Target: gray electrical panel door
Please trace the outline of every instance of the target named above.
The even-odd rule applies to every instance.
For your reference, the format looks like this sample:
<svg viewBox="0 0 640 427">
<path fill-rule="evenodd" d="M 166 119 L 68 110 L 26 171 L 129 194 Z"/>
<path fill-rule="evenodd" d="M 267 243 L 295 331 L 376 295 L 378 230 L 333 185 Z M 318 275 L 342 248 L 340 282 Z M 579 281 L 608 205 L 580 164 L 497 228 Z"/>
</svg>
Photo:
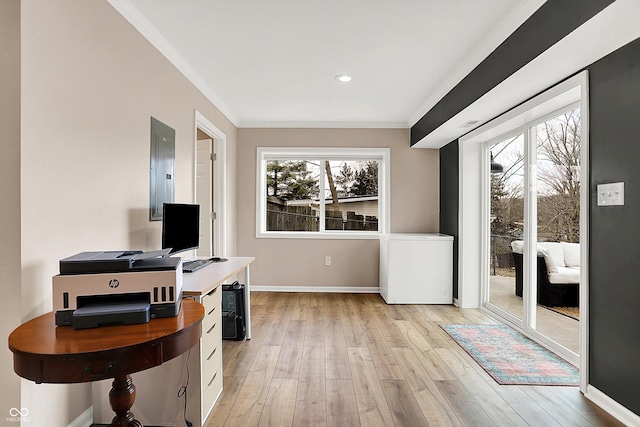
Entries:
<svg viewBox="0 0 640 427">
<path fill-rule="evenodd" d="M 154 118 L 151 116 L 151 152 L 150 175 L 150 200 L 149 219 L 152 221 L 162 220 L 163 210 L 163 203 L 173 203 L 174 199 L 174 174 L 175 152 L 175 130 Z"/>
</svg>

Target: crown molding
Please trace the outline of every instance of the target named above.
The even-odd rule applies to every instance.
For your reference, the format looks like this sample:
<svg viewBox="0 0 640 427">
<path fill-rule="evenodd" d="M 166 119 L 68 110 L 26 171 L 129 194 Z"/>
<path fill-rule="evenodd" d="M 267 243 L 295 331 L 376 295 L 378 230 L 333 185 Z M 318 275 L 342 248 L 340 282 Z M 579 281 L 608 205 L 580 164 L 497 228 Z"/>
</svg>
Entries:
<svg viewBox="0 0 640 427">
<path fill-rule="evenodd" d="M 409 129 L 410 125 L 406 122 L 241 122 L 238 127 L 241 128 L 322 128 L 334 128 L 338 129 L 343 128 L 349 128 L 370 129 L 374 128 L 383 129 Z"/>
<path fill-rule="evenodd" d="M 202 78 L 157 29 L 157 28 L 150 23 L 130 1 L 126 0 L 107 0 L 110 5 L 119 13 L 144 37 L 173 65 L 217 108 L 237 127 L 240 120 L 223 101 L 205 82 Z"/>
</svg>

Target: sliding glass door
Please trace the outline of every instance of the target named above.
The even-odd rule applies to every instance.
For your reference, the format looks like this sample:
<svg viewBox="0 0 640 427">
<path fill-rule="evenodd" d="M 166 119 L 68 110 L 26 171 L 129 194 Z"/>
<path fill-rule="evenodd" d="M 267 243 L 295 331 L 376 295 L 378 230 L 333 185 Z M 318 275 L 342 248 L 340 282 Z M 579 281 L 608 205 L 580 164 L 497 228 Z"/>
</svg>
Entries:
<svg viewBox="0 0 640 427">
<path fill-rule="evenodd" d="M 515 269 L 515 262 L 521 262 L 522 242 L 524 230 L 524 186 L 524 135 L 520 133 L 514 136 L 505 138 L 489 145 L 490 174 L 489 179 L 490 192 L 489 215 L 489 283 L 488 302 L 501 312 L 503 316 L 511 317 L 513 321 L 523 322 L 522 271 Z M 514 241 L 520 257 L 514 260 L 513 250 Z M 515 277 L 518 271 L 520 277 Z"/>
<path fill-rule="evenodd" d="M 580 110 L 575 104 L 565 108 L 486 143 L 487 199 L 486 247 L 488 274 L 484 283 L 484 305 L 499 316 L 557 349 L 561 353 L 579 355 L 580 213 L 580 151 L 581 129 Z"/>
<path fill-rule="evenodd" d="M 549 118 L 535 127 L 537 175 L 536 195 L 537 241 L 542 257 L 536 257 L 536 263 L 538 298 L 536 306 L 536 322 L 532 327 L 539 332 L 572 351 L 579 354 L 579 309 L 580 257 L 580 159 L 581 125 L 580 108 L 575 108 Z M 537 264 L 544 264 L 547 273 L 544 274 L 542 266 Z"/>
</svg>

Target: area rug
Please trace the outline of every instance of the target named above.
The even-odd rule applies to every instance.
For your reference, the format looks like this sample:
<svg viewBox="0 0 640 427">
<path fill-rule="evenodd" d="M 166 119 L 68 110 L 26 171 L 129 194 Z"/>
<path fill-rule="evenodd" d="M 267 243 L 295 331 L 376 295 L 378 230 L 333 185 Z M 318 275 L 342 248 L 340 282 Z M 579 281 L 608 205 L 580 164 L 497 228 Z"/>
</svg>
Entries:
<svg viewBox="0 0 640 427">
<path fill-rule="evenodd" d="M 579 385 L 579 373 L 577 369 L 563 359 L 557 356 L 515 330 L 505 325 L 440 325 L 491 377 L 500 384 L 509 385 L 554 385 L 575 386 Z"/>
</svg>

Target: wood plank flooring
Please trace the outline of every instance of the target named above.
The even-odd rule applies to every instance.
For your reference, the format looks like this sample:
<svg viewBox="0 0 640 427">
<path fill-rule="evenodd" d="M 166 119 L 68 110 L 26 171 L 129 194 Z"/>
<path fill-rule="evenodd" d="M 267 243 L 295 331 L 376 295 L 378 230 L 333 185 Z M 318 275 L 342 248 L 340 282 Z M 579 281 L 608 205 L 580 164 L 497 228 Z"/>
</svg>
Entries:
<svg viewBox="0 0 640 427">
<path fill-rule="evenodd" d="M 224 390 L 206 423 L 206 427 L 299 426 L 408 426 L 588 426 L 624 426 L 583 397 L 577 387 L 500 386 L 440 328 L 440 324 L 496 323 L 478 310 L 436 305 L 387 305 L 378 294 L 343 294 L 252 292 L 252 340 L 223 342 Z"/>
</svg>

